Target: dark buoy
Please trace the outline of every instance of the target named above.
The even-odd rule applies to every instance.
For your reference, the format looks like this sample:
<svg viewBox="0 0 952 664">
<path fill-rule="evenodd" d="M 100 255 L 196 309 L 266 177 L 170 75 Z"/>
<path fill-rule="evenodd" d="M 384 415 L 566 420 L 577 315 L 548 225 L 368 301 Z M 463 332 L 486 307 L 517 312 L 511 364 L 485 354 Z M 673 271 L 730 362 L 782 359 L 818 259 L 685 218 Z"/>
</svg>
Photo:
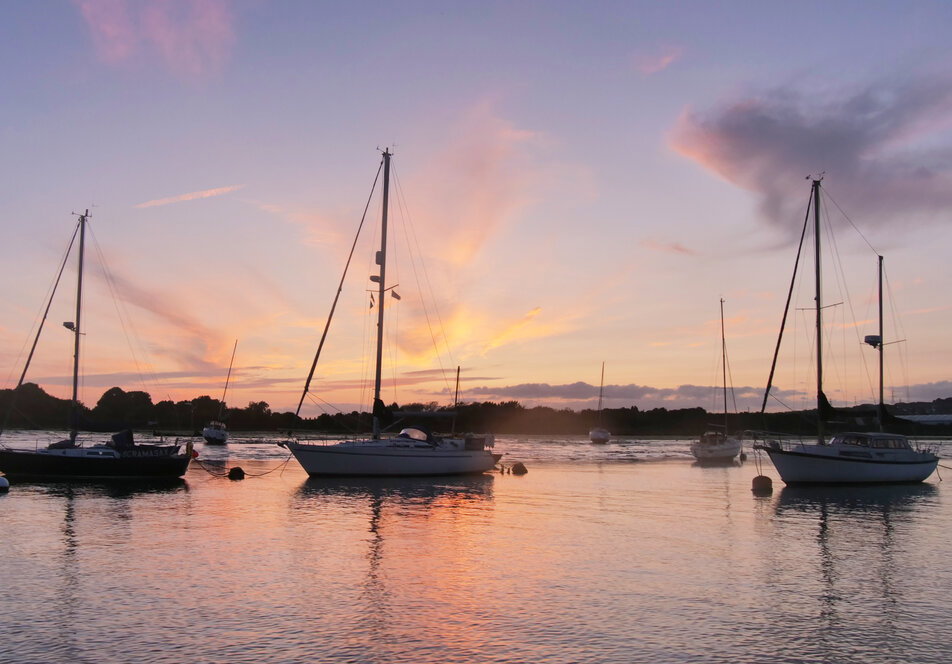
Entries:
<svg viewBox="0 0 952 664">
<path fill-rule="evenodd" d="M 245 473 L 241 467 L 235 466 L 230 469 L 228 473 L 228 478 L 232 480 L 240 480 L 245 478 Z"/>
<path fill-rule="evenodd" d="M 4 477 L 0 477 L 0 493 L 7 493 L 9 489 L 9 481 Z"/>
<path fill-rule="evenodd" d="M 512 474 L 520 475 L 524 475 L 528 472 L 526 466 L 521 462 L 516 462 L 511 468 Z"/>
<path fill-rule="evenodd" d="M 756 495 L 770 495 L 772 492 L 772 481 L 770 477 L 759 475 L 754 477 L 752 483 L 752 492 Z"/>
</svg>

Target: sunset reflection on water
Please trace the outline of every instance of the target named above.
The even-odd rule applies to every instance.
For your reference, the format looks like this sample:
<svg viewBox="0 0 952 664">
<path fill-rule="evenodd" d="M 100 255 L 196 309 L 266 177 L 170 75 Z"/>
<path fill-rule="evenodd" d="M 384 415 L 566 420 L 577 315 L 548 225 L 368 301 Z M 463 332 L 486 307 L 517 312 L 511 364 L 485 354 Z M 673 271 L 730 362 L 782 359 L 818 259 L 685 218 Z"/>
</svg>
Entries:
<svg viewBox="0 0 952 664">
<path fill-rule="evenodd" d="M 570 662 L 895 661 L 901 654 L 922 662 L 942 662 L 947 644 L 935 630 L 952 612 L 941 589 L 952 569 L 945 547 L 952 514 L 938 482 L 904 489 L 836 492 L 786 489 L 778 480 L 773 496 L 755 497 L 750 492 L 751 464 L 705 469 L 680 456 L 687 443 L 668 441 L 646 452 L 647 462 L 633 462 L 623 442 L 593 460 L 591 445 L 559 441 L 530 450 L 527 476 L 496 473 L 460 478 L 380 479 L 309 479 L 298 466 L 267 449 L 237 444 L 201 457 L 182 481 L 163 485 L 21 484 L 0 499 L 0 564 L 7 608 L 0 616 L 7 654 L 22 662 L 125 661 L 176 662 Z M 222 478 L 223 471 L 239 464 L 248 474 L 242 482 Z"/>
</svg>

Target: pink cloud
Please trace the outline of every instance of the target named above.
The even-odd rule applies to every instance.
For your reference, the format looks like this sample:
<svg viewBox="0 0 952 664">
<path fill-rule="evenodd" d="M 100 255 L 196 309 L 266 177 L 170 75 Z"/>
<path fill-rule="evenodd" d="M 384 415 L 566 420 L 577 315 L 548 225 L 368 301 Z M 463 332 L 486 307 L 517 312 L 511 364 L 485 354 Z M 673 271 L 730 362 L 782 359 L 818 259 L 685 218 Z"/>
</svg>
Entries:
<svg viewBox="0 0 952 664">
<path fill-rule="evenodd" d="M 134 22 L 130 14 L 127 0 L 74 0 L 91 32 L 96 49 L 100 57 L 107 62 L 114 63 L 125 61 L 132 57 L 137 49 L 139 39 Z"/>
<path fill-rule="evenodd" d="M 640 72 L 646 75 L 652 75 L 661 72 L 669 67 L 681 58 L 684 50 L 680 47 L 667 47 L 657 52 L 649 54 L 637 54 L 632 57 L 632 62 L 635 68 Z"/>
<path fill-rule="evenodd" d="M 117 64 L 129 61 L 143 53 L 156 53 L 172 71 L 191 76 L 200 76 L 219 70 L 226 59 L 234 40 L 233 21 L 225 0 L 154 0 L 150 2 L 135 2 L 131 0 L 73 0 L 90 30 L 96 51 L 101 59 L 110 64 Z"/>
<path fill-rule="evenodd" d="M 777 225 L 795 229 L 790 220 L 802 216 L 804 178 L 824 170 L 835 181 L 840 200 L 850 200 L 852 213 L 887 228 L 899 218 L 906 223 L 935 223 L 943 220 L 952 201 L 952 157 L 947 132 L 947 119 L 952 111 L 952 77 L 944 74 L 930 77 L 889 76 L 854 89 L 840 87 L 824 92 L 791 88 L 770 90 L 732 98 L 708 111 L 684 110 L 668 140 L 673 150 L 734 185 L 759 195 L 763 216 Z"/>
<path fill-rule="evenodd" d="M 154 2 L 145 4 L 142 9 L 142 24 L 144 35 L 157 49 L 172 69 L 192 75 L 201 75 L 210 71 L 217 71 L 223 63 L 233 41 L 232 25 L 225 3 L 221 0 L 193 0 L 189 2 L 166 1 L 161 3 Z"/>
<path fill-rule="evenodd" d="M 532 148 L 541 138 L 534 132 L 517 128 L 496 114 L 491 103 L 483 101 L 471 110 L 456 129 L 456 135 L 442 154 L 436 155 L 424 172 L 412 174 L 417 184 L 412 184 L 409 190 L 426 193 L 413 198 L 421 204 L 415 210 L 420 231 L 436 233 L 447 239 L 444 244 L 449 250 L 448 256 L 456 266 L 468 264 L 485 243 L 501 227 L 515 218 L 535 197 L 541 178 L 537 164 L 533 161 Z"/>
</svg>

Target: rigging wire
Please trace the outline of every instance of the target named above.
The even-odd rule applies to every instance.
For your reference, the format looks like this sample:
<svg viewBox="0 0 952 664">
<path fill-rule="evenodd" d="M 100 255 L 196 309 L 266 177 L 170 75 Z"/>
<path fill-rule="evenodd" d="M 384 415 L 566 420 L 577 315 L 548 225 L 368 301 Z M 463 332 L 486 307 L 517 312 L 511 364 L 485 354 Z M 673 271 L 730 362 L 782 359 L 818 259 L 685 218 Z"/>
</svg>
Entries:
<svg viewBox="0 0 952 664">
<path fill-rule="evenodd" d="M 727 371 L 728 383 L 731 402 L 732 402 L 733 412 L 737 413 L 738 411 L 736 396 L 733 385 L 732 372 L 728 353 L 726 343 L 724 345 L 724 354 Z"/>
<path fill-rule="evenodd" d="M 78 222 L 70 241 L 60 263 L 60 267 L 52 284 L 47 291 L 46 305 L 41 318 L 38 323 L 35 317 L 30 332 L 30 336 L 36 329 L 36 334 L 16 387 L 11 395 L 10 402 L 0 428 L 0 436 L 6 428 L 9 418 L 15 407 L 16 398 L 20 387 L 22 385 L 36 349 L 42 329 L 50 310 L 55 293 L 63 273 L 72 248 L 80 228 L 80 222 Z M 26 345 L 25 341 L 15 364 L 19 364 L 19 360 Z"/>
<path fill-rule="evenodd" d="M 379 288 L 371 288 L 366 290 L 370 306 L 365 309 L 363 320 L 362 341 L 360 353 L 361 363 L 361 376 L 360 389 L 358 395 L 358 403 L 365 407 L 369 406 L 369 411 L 372 412 L 372 406 L 374 402 L 374 391 L 375 375 L 374 377 L 375 337 L 374 330 L 377 323 L 375 308 L 378 304 L 375 298 L 375 294 L 379 294 Z M 371 239 L 371 247 L 379 247 L 379 238 L 382 231 L 382 210 L 383 206 L 382 199 L 377 201 L 375 209 L 373 232 Z M 374 269 L 376 251 L 370 251 L 366 258 L 366 271 L 369 275 Z"/>
<path fill-rule="evenodd" d="M 845 268 L 841 257 L 833 224 L 827 223 L 825 229 L 828 241 L 829 252 L 832 259 L 837 287 L 843 295 L 852 321 L 858 321 L 845 272 Z M 841 374 L 840 379 L 844 387 L 849 384 L 846 366 L 846 359 L 848 354 L 845 350 L 845 333 L 842 337 L 844 346 L 839 355 L 842 361 L 842 365 L 836 365 Z M 866 356 L 860 353 L 860 358 L 870 395 L 874 394 L 873 380 Z M 850 326 L 855 336 L 857 347 L 861 347 L 863 343 L 857 323 Z M 832 330 L 836 328 L 832 320 L 827 328 Z M 832 335 L 826 335 L 832 348 Z M 843 329 L 848 326 L 844 318 Z M 826 195 L 825 190 L 821 189 L 821 194 Z M 872 248 L 867 240 L 866 244 Z"/>
<path fill-rule="evenodd" d="M 873 253 L 878 256 L 881 255 L 872 245 L 865 236 L 846 213 L 839 205 L 833 197 L 827 192 L 825 188 L 821 188 L 822 195 L 832 203 L 843 216 L 850 225 L 858 234 Z"/>
<path fill-rule="evenodd" d="M 826 236 L 826 254 L 833 259 L 831 272 L 835 286 L 841 294 L 843 301 L 833 305 L 825 305 L 824 309 L 833 308 L 837 311 L 840 304 L 845 304 L 842 319 L 835 313 L 824 321 L 824 328 L 830 330 L 839 330 L 842 347 L 839 353 L 830 353 L 830 357 L 839 357 L 844 364 L 832 363 L 833 372 L 830 377 L 840 381 L 842 385 L 849 385 L 851 378 L 865 374 L 865 381 L 870 394 L 875 394 L 874 379 L 867 354 L 858 351 L 862 369 L 847 363 L 849 357 L 855 357 L 856 353 L 849 350 L 846 338 L 850 327 L 856 340 L 856 347 L 860 349 L 864 347 L 865 341 L 856 307 L 846 275 L 846 270 L 833 228 L 833 224 L 825 223 L 823 232 Z M 823 188 L 821 194 L 829 209 L 837 210 L 875 256 L 880 257 L 879 253 L 869 240 L 840 206 L 836 200 Z M 884 270 L 883 279 L 889 292 L 888 296 L 890 312 L 897 330 L 892 338 L 897 340 L 889 343 L 898 343 L 905 340 L 898 315 L 888 278 Z M 903 371 L 903 377 L 908 393 L 907 360 L 905 354 L 900 353 L 900 365 Z M 831 335 L 825 335 L 824 349 L 831 349 L 835 342 Z M 857 399 L 841 391 L 841 399 L 855 403 Z M 862 320 L 867 321 L 871 319 L 869 311 L 873 304 L 867 303 L 866 314 Z M 805 235 L 802 235 L 797 261 L 799 263 Z M 810 345 L 814 350 L 810 353 L 815 353 L 815 334 L 814 330 L 814 342 Z M 796 272 L 800 269 L 795 267 L 794 281 L 798 278 Z M 808 204 L 807 215 L 808 220 L 811 208 Z M 769 391 L 772 380 L 768 380 Z M 768 397 L 765 393 L 764 405 Z M 791 300 L 788 294 L 788 307 Z M 778 339 L 778 351 L 781 343 Z"/>
<path fill-rule="evenodd" d="M 106 283 L 116 311 L 118 320 L 131 356 L 141 386 L 145 387 L 149 382 L 143 374 L 143 368 L 140 363 L 133 341 L 140 338 L 136 331 L 133 321 L 126 307 L 126 301 L 119 296 L 116 280 L 108 266 L 104 254 L 91 225 L 87 226 L 103 277 Z M 152 365 L 148 360 L 144 358 L 145 370 L 151 377 L 151 382 L 157 385 L 162 385 Z"/>
<path fill-rule="evenodd" d="M 311 393 L 307 395 L 311 402 L 322 410 L 324 414 L 328 414 L 332 411 L 339 415 L 345 415 L 344 411 L 340 408 L 324 399 Z M 352 435 L 358 433 L 358 430 L 354 427 L 348 425 L 347 420 L 340 419 L 337 423 L 345 427 Z M 359 419 L 357 423 L 359 427 Z"/>
<path fill-rule="evenodd" d="M 440 335 L 448 357 L 452 363 L 455 363 L 433 287 L 426 268 L 426 263 L 421 259 L 419 272 L 417 268 L 417 262 L 412 259 L 412 251 L 410 263 L 415 278 L 422 308 L 445 386 L 448 392 L 452 394 L 452 388 L 443 361 L 439 346 L 440 339 L 435 334 L 429 311 L 422 293 L 427 293 L 433 303 L 434 314 L 439 325 Z M 422 257 L 423 253 L 420 247 L 419 241 L 399 178 L 394 171 L 394 179 L 397 201 L 406 222 L 403 226 L 404 235 L 408 248 L 415 248 L 416 255 Z M 421 283 L 420 272 L 422 272 L 426 290 Z"/>
<path fill-rule="evenodd" d="M 43 302 L 35 315 L 30 329 L 18 353 L 7 377 L 8 384 L 13 376 L 14 367 L 18 366 L 30 339 L 34 339 L 18 384 L 22 384 L 26 373 L 37 345 L 42 328 L 51 307 L 52 301 L 79 231 L 78 221 L 69 243 L 59 262 L 59 267 L 46 291 Z"/>
<path fill-rule="evenodd" d="M 902 320 L 895 308 L 895 299 L 892 294 L 892 289 L 885 266 L 883 264 L 883 278 L 887 289 L 891 319 L 897 331 L 896 340 L 890 343 L 901 345 L 901 348 L 905 348 L 906 333 L 902 324 Z M 900 364 L 902 372 L 902 383 L 905 387 L 906 397 L 907 402 L 911 397 L 909 390 L 908 361 L 908 355 L 905 353 L 900 353 Z M 882 339 L 879 343 L 883 343 Z M 893 400 L 895 403 L 895 396 Z"/>
<path fill-rule="evenodd" d="M 804 222 L 793 272 L 793 276 L 788 293 L 774 354 L 773 360 L 771 365 L 761 409 L 761 413 L 764 413 L 771 389 L 783 335 L 784 328 L 789 310 L 790 303 L 798 273 L 799 264 L 803 247 L 803 243 L 809 223 L 809 216 L 812 206 L 813 191 L 811 191 L 806 210 Z"/>
<path fill-rule="evenodd" d="M 362 228 L 366 217 L 367 211 L 370 205 L 383 165 L 383 161 L 381 161 L 369 196 L 355 237 L 332 305 L 319 344 L 306 381 L 302 395 L 294 415 L 299 416 L 301 407 L 309 389 L 317 363 L 327 335 L 328 330 L 342 290 L 344 281 Z"/>
</svg>

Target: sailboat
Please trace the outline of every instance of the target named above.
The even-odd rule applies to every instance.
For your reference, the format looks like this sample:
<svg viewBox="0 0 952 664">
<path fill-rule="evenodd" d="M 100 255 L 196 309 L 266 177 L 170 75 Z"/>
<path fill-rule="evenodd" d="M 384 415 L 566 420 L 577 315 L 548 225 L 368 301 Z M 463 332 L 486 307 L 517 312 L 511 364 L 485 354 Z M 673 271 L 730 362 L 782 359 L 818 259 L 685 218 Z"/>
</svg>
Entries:
<svg viewBox="0 0 952 664">
<path fill-rule="evenodd" d="M 372 434 L 369 438 L 328 443 L 290 440 L 277 443 L 289 450 L 310 476 L 427 476 L 481 473 L 491 470 L 501 456 L 491 452 L 495 441 L 491 434 L 440 437 L 421 426 L 407 426 L 395 435 L 385 435 L 381 428 L 381 421 L 386 410 L 380 398 L 382 368 L 385 296 L 389 289 L 386 285 L 387 231 L 391 153 L 387 148 L 382 155 L 383 182 L 382 199 L 381 244 L 375 258 L 380 272 L 369 277 L 377 289 L 377 317 L 375 378 Z M 330 322 L 329 317 L 298 407 L 298 412 L 308 389 Z M 335 297 L 332 314 L 338 301 Z"/>
<path fill-rule="evenodd" d="M 135 444 L 131 430 L 124 430 L 113 435 L 109 441 L 86 446 L 78 441 L 79 404 L 77 394 L 79 377 L 84 247 L 86 225 L 90 216 L 87 209 L 80 217 L 72 240 L 78 235 L 78 272 L 75 320 L 64 323 L 64 327 L 74 333 L 74 353 L 69 436 L 65 439 L 49 444 L 46 448 L 29 450 L 0 447 L 0 470 L 8 477 L 19 478 L 63 480 L 151 478 L 156 479 L 175 479 L 185 474 L 193 453 L 190 442 L 182 454 L 180 445 L 150 444 Z M 23 383 L 43 326 L 41 322 L 30 353 L 14 394 Z M 58 272 L 61 277 L 66 264 L 65 259 Z M 46 308 L 48 314 L 55 287 Z"/>
<path fill-rule="evenodd" d="M 822 319 L 820 252 L 820 201 L 821 179 L 813 179 L 811 196 L 813 208 L 815 253 L 815 317 L 817 396 L 817 430 L 815 442 L 803 442 L 785 443 L 778 440 L 772 440 L 754 445 L 754 449 L 765 451 L 784 482 L 789 485 L 808 484 L 877 484 L 922 482 L 934 472 L 938 463 L 938 456 L 931 450 L 914 448 L 906 436 L 883 432 L 883 383 L 882 256 L 879 261 L 879 335 L 868 335 L 866 342 L 877 347 L 880 354 L 880 377 L 879 432 L 850 432 L 838 433 L 827 440 L 824 431 L 824 413 L 830 409 L 829 403 L 823 392 Z M 774 368 L 772 367 L 764 399 L 764 408 L 769 395 Z"/>
<path fill-rule="evenodd" d="M 237 344 L 236 338 L 227 374 L 219 411 L 218 418 L 210 422 L 203 428 L 202 435 L 206 443 L 213 445 L 223 445 L 227 443 L 228 435 L 227 428 L 223 421 L 223 415 L 225 404 L 225 397 L 227 393 L 228 386 Z"/>
<path fill-rule="evenodd" d="M 726 341 L 724 323 L 724 301 L 721 297 L 720 303 L 723 397 L 723 407 L 724 422 L 721 427 L 704 432 L 697 441 L 693 442 L 691 446 L 691 452 L 699 463 L 731 463 L 741 450 L 742 446 L 742 438 L 728 434 L 727 380 L 726 373 Z"/>
<path fill-rule="evenodd" d="M 604 361 L 602 367 L 597 413 L 596 426 L 592 428 L 589 432 L 590 441 L 594 444 L 605 444 L 610 441 L 611 435 L 607 429 L 601 426 L 601 417 L 604 381 Z"/>
</svg>

